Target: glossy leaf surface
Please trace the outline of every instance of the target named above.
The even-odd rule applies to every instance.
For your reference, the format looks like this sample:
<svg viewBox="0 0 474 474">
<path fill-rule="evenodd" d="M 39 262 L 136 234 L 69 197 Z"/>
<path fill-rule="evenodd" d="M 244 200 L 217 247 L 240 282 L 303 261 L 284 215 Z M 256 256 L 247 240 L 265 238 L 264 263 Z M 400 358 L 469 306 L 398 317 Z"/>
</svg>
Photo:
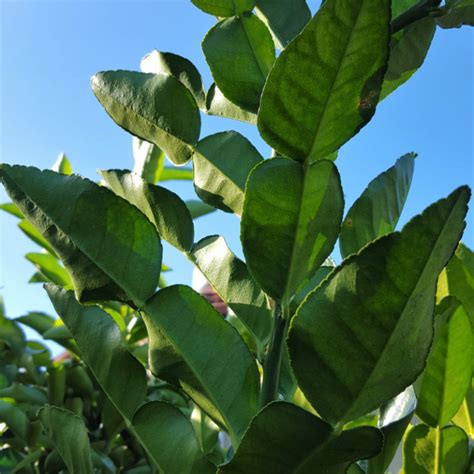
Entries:
<svg viewBox="0 0 474 474">
<path fill-rule="evenodd" d="M 390 4 L 389 0 L 359 0 L 355 1 L 337 0 L 327 0 L 301 33 L 279 56 L 266 82 L 258 117 L 258 127 L 262 136 L 270 146 L 282 154 L 299 161 L 307 160 L 311 162 L 325 157 L 335 151 L 364 126 L 373 116 L 378 100 L 389 52 Z"/>
<path fill-rule="evenodd" d="M 273 402 L 267 406 L 254 417 L 234 457 L 229 464 L 221 466 L 221 472 L 226 474 L 258 472 L 264 474 L 308 474 L 318 472 L 343 473 L 352 461 L 376 454 L 382 444 L 381 434 L 375 428 L 365 427 L 347 431 L 332 439 L 332 428 L 320 419 L 304 410 L 287 402 Z"/>
<path fill-rule="evenodd" d="M 206 114 L 213 115 L 236 120 L 248 123 L 255 125 L 257 122 L 257 115 L 238 106 L 227 99 L 222 93 L 214 82 L 209 89 L 206 96 Z"/>
<path fill-rule="evenodd" d="M 403 465 L 405 474 L 465 474 L 468 464 L 468 439 L 466 435 L 460 428 L 453 426 L 446 427 L 442 429 L 434 429 L 422 424 L 411 427 L 405 438 L 403 448 Z"/>
<path fill-rule="evenodd" d="M 289 42 L 300 32 L 311 18 L 311 12 L 305 0 L 257 0 L 257 12 L 268 25 L 274 36 L 282 48 L 286 47 Z"/>
<path fill-rule="evenodd" d="M 198 144 L 193 158 L 194 172 L 194 185 L 196 192 L 201 199 L 208 204 L 227 212 L 233 212 L 238 215 L 242 215 L 245 187 L 246 181 L 250 172 L 254 166 L 263 161 L 262 157 L 255 147 L 243 136 L 236 132 L 221 132 L 202 139 Z"/>
<path fill-rule="evenodd" d="M 94 471 L 91 458 L 91 449 L 87 430 L 82 419 L 73 413 L 65 409 L 52 406 L 45 406 L 39 410 L 38 416 L 42 424 L 48 433 L 56 449 L 62 458 L 68 470 L 72 474 L 92 474 Z"/>
<path fill-rule="evenodd" d="M 169 243 L 182 251 L 188 251 L 192 246 L 194 235 L 194 227 L 190 213 L 184 202 L 174 193 L 165 188 L 148 183 L 134 173 L 118 170 L 103 170 L 100 174 L 112 191 L 138 208 L 156 227 L 161 237 Z"/>
<path fill-rule="evenodd" d="M 328 161 L 322 161 L 312 164 L 305 170 L 299 163 L 283 158 L 275 158 L 264 162 L 256 167 L 250 175 L 247 184 L 241 230 L 241 238 L 245 257 L 251 273 L 267 294 L 276 299 L 289 298 L 308 280 L 329 255 L 332 250 L 338 235 L 342 218 L 343 206 L 343 196 L 338 172 L 334 164 Z"/>
<path fill-rule="evenodd" d="M 472 379 L 464 399 L 458 411 L 454 416 L 452 420 L 454 424 L 460 427 L 472 438 L 474 438 L 474 379 Z"/>
<path fill-rule="evenodd" d="M 119 329 L 112 317 L 96 306 L 82 306 L 76 301 L 72 292 L 64 290 L 54 285 L 46 285 L 47 292 L 58 314 L 75 339 L 85 362 L 103 390 L 117 409 L 126 419 L 131 420 L 135 411 L 144 400 L 146 388 L 145 369 L 129 352 L 123 340 Z"/>
<path fill-rule="evenodd" d="M 430 206 L 420 215 L 411 220 L 400 233 L 390 234 L 365 247 L 360 253 L 346 260 L 314 291 L 310 293 L 298 310 L 289 332 L 290 359 L 299 384 L 308 399 L 322 417 L 333 423 L 352 420 L 373 410 L 399 393 L 416 379 L 422 370 L 432 342 L 434 299 L 437 277 L 453 252 L 462 233 L 470 192 L 468 188 L 462 186 L 447 197 Z"/>
<path fill-rule="evenodd" d="M 92 89 L 97 98 L 110 116 L 118 125 L 137 137 L 155 144 L 161 148 L 172 162 L 176 164 L 184 164 L 191 158 L 192 148 L 198 141 L 200 130 L 200 117 L 199 110 L 191 93 L 182 83 L 172 76 L 161 74 L 151 74 L 129 71 L 108 71 L 97 73 L 91 80 Z"/>
<path fill-rule="evenodd" d="M 144 309 L 143 317 L 146 324 L 149 337 L 150 365 L 154 374 L 173 384 L 177 384 L 199 405 L 217 421 L 228 429 L 233 441 L 239 440 L 256 410 L 259 385 L 257 367 L 245 344 L 236 331 L 205 299 L 188 287 L 180 285 L 174 285 L 161 290 L 149 301 Z"/>
<path fill-rule="evenodd" d="M 205 12 L 218 17 L 227 17 L 236 15 L 250 11 L 255 7 L 255 0 L 191 0 L 193 4 Z"/>
<path fill-rule="evenodd" d="M 244 14 L 237 17 L 232 17 L 222 21 L 210 29 L 203 41 L 202 48 L 216 84 L 228 100 L 250 112 L 256 112 L 259 106 L 261 93 L 266 79 L 275 59 L 274 43 L 270 33 L 262 21 L 253 14 Z"/>
<path fill-rule="evenodd" d="M 55 249 L 65 264 L 73 281 L 77 297 L 82 301 L 117 298 L 127 301 L 132 300 L 140 306 L 153 294 L 158 281 L 161 265 L 161 242 L 153 226 L 143 214 L 124 200 L 114 195 L 111 191 L 77 175 L 69 176 L 29 167 L 1 165 L 0 177 L 12 199 L 43 236 Z"/>
<path fill-rule="evenodd" d="M 339 242 L 342 258 L 359 251 L 363 246 L 381 236 L 394 231 L 405 203 L 411 183 L 414 169 L 415 154 L 410 153 L 398 159 L 395 165 L 384 172 L 371 181 L 360 197 L 354 203 L 348 212 L 342 225 Z"/>
<path fill-rule="evenodd" d="M 167 52 L 160 52 L 155 49 L 142 58 L 140 66 L 142 72 L 157 74 L 161 73 L 171 75 L 177 79 L 190 90 L 200 108 L 205 108 L 205 93 L 200 73 L 191 61 L 181 56 Z"/>
<path fill-rule="evenodd" d="M 265 295 L 260 287 L 253 279 L 248 271 L 246 264 L 235 256 L 227 245 L 223 237 L 211 236 L 203 239 L 194 246 L 191 255 L 193 261 L 219 295 L 234 312 L 261 345 L 267 341 L 271 327 L 271 317 Z"/>
<path fill-rule="evenodd" d="M 474 356 L 472 345 L 473 338 L 469 319 L 463 307 L 455 300 L 443 300 L 444 304 L 449 302 L 449 306 L 443 314 L 437 316 L 435 322 L 435 337 L 422 378 L 418 398 L 417 414 L 424 422 L 433 427 L 442 426 L 448 423 L 458 410 L 463 400 L 472 379 L 472 360 Z"/>
<path fill-rule="evenodd" d="M 164 473 L 170 473 L 174 472 L 182 474 L 214 474 L 216 469 L 200 450 L 199 444 L 190 422 L 179 409 L 169 403 L 157 401 L 153 401 L 141 406 L 134 416 L 133 425 L 140 438 L 148 440 L 147 449 L 158 462 L 160 471 Z"/>
</svg>

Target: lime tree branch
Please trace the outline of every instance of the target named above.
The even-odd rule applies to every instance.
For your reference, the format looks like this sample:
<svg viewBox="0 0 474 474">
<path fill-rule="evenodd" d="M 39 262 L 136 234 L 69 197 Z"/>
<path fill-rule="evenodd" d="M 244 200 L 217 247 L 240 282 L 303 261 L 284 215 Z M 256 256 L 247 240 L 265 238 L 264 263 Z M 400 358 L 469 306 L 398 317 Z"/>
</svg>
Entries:
<svg viewBox="0 0 474 474">
<path fill-rule="evenodd" d="M 397 17 L 392 21 L 392 34 L 393 34 L 403 29 L 413 23 L 427 16 L 438 8 L 442 0 L 424 0 L 418 4 L 403 13 Z"/>
</svg>

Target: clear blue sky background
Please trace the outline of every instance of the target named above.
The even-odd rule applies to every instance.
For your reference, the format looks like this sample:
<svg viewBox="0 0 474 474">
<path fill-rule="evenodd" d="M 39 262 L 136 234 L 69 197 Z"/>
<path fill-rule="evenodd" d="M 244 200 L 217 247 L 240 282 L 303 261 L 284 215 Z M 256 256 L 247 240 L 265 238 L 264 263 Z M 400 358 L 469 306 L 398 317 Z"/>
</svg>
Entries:
<svg viewBox="0 0 474 474">
<path fill-rule="evenodd" d="M 1 161 L 50 168 L 61 150 L 67 153 L 76 172 L 96 180 L 96 168 L 132 168 L 131 137 L 112 122 L 95 99 L 89 87 L 90 76 L 99 70 L 118 69 L 138 70 L 141 57 L 154 48 L 177 53 L 191 59 L 202 73 L 207 88 L 212 81 L 200 48 L 201 39 L 216 20 L 196 9 L 189 0 L 159 1 L 42 1 L 0 0 L 1 62 Z M 372 178 L 393 164 L 398 157 L 411 150 L 419 153 L 411 192 L 402 219 L 402 223 L 461 184 L 473 184 L 473 34 L 467 27 L 459 30 L 438 30 L 425 65 L 409 82 L 379 106 L 376 116 L 366 128 L 342 149 L 337 163 L 343 179 L 347 209 Z M 1 213 L 0 294 L 4 295 L 8 313 L 12 318 L 31 310 L 53 311 L 40 285 L 26 284 L 34 269 L 23 257 L 26 252 L 39 250 L 18 229 L 14 218 Z M 239 222 L 236 217 L 219 212 L 196 221 L 196 238 L 215 233 L 224 234 L 233 250 L 240 255 Z M 236 129 L 252 140 L 264 156 L 269 156 L 269 149 L 259 137 L 254 127 L 229 120 L 203 117 L 202 137 L 218 131 Z M 180 254 L 166 245 L 164 259 L 175 271 L 167 277 L 170 282 L 190 283 L 192 269 Z M 471 209 L 463 241 L 474 246 L 474 213 Z M 191 183 L 170 186 L 186 199 L 195 197 Z M 8 200 L 2 189 L 0 202 Z M 318 2 L 310 1 L 313 11 Z"/>
</svg>

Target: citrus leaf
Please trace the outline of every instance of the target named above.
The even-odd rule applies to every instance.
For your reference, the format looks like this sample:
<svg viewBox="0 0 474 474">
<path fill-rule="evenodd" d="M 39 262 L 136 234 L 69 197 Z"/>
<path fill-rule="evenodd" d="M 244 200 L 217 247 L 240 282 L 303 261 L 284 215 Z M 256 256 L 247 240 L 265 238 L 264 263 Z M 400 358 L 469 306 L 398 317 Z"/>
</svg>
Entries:
<svg viewBox="0 0 474 474">
<path fill-rule="evenodd" d="M 292 365 L 301 389 L 320 415 L 332 423 L 352 420 L 373 410 L 399 393 L 416 379 L 423 369 L 432 342 L 434 301 L 437 277 L 456 247 L 465 225 L 464 220 L 470 193 L 469 188 L 461 187 L 448 196 L 432 205 L 409 222 L 400 233 L 389 234 L 364 247 L 359 253 L 347 259 L 326 278 L 320 286 L 310 293 L 299 308 L 290 328 L 288 341 Z"/>
<path fill-rule="evenodd" d="M 311 12 L 305 0 L 257 0 L 257 13 L 267 25 L 282 48 L 286 47 L 291 40 L 299 33 L 311 18 Z"/>
<path fill-rule="evenodd" d="M 342 225 L 339 242 L 342 258 L 357 252 L 368 243 L 383 235 L 394 231 L 405 203 L 413 176 L 415 154 L 409 153 L 400 158 L 395 165 L 384 172 L 371 181 L 360 197 L 356 200 L 348 212 Z"/>
<path fill-rule="evenodd" d="M 170 75 L 174 77 L 187 87 L 194 97 L 198 106 L 205 109 L 205 93 L 200 73 L 191 61 L 181 56 L 167 52 L 160 52 L 155 49 L 142 58 L 140 66 L 142 72 L 157 74 L 161 73 Z"/>
<path fill-rule="evenodd" d="M 53 444 L 59 453 L 71 474 L 92 474 L 94 471 L 92 464 L 91 449 L 87 430 L 82 419 L 73 413 L 65 409 L 52 406 L 45 406 L 39 410 L 38 415 L 41 422 L 44 427 L 49 434 Z"/>
<path fill-rule="evenodd" d="M 453 28 L 458 28 L 464 25 L 474 26 L 474 0 L 447 0 L 445 6 L 440 10 L 444 13 L 435 19 L 439 26 L 446 29 Z"/>
<path fill-rule="evenodd" d="M 304 29 L 279 56 L 266 82 L 258 115 L 258 127 L 262 136 L 270 146 L 281 154 L 299 161 L 322 159 L 336 150 L 361 129 L 373 116 L 378 99 L 389 53 L 390 19 L 390 2 L 386 0 L 359 0 L 350 2 L 343 0 L 327 0 Z"/>
<path fill-rule="evenodd" d="M 166 473 L 176 472 L 182 474 L 215 474 L 216 468 L 204 455 L 200 449 L 197 438 L 190 421 L 179 409 L 167 402 L 153 401 L 141 406 L 135 414 L 132 421 L 135 431 L 139 434 L 140 438 L 150 440 L 147 444 L 147 449 L 157 461 L 161 472 Z M 160 427 L 167 429 L 156 429 Z"/>
<path fill-rule="evenodd" d="M 92 77 L 91 84 L 94 94 L 110 116 L 118 125 L 137 137 L 155 144 L 161 148 L 172 162 L 180 165 L 186 163 L 191 158 L 192 148 L 198 141 L 201 126 L 199 110 L 191 93 L 185 86 L 174 77 L 163 74 L 151 74 L 129 71 L 107 71 L 98 73 Z"/>
<path fill-rule="evenodd" d="M 453 298 L 442 300 L 448 307 L 441 315 L 437 315 L 435 322 L 435 338 L 422 376 L 418 397 L 417 416 L 432 427 L 443 426 L 448 423 L 458 410 L 470 385 L 472 377 L 472 361 L 474 354 L 472 344 L 472 333 L 469 319 L 462 305 Z"/>
<path fill-rule="evenodd" d="M 134 173 L 118 170 L 103 170 L 99 173 L 114 193 L 128 201 L 142 211 L 155 226 L 162 238 L 175 247 L 182 251 L 189 251 L 193 243 L 194 233 L 194 227 L 190 213 L 184 202 L 174 193 L 165 188 L 148 183 Z"/>
<path fill-rule="evenodd" d="M 217 236 L 210 236 L 204 238 L 194 245 L 191 255 L 193 261 L 222 299 L 233 311 L 255 338 L 262 349 L 268 339 L 271 327 L 271 317 L 265 295 L 248 271 L 246 264 L 236 257 L 227 245 L 223 237 Z"/>
<path fill-rule="evenodd" d="M 222 132 L 206 137 L 199 142 L 193 155 L 194 175 L 194 186 L 197 194 L 203 201 L 212 206 L 227 212 L 233 212 L 240 216 L 242 212 L 246 180 L 253 167 L 264 160 L 253 144 L 240 134 L 232 131 L 230 132 Z"/>
<path fill-rule="evenodd" d="M 405 438 L 403 448 L 403 465 L 405 474 L 465 474 L 468 464 L 468 439 L 466 435 L 460 428 L 453 426 L 446 427 L 442 429 L 434 429 L 422 424 L 418 424 L 410 428 Z"/>
<path fill-rule="evenodd" d="M 223 20 L 210 29 L 203 41 L 202 46 L 203 51 L 215 82 L 226 98 L 243 109 L 255 113 L 258 109 L 262 90 L 266 79 L 275 59 L 274 44 L 270 33 L 264 23 L 253 14 L 249 13 Z"/>
<path fill-rule="evenodd" d="M 137 174 L 142 178 L 149 183 L 154 184 L 158 181 L 160 181 L 164 168 L 164 153 L 158 146 L 133 136 L 132 140 L 134 161 L 133 172 Z"/>
<path fill-rule="evenodd" d="M 161 242 L 153 226 L 143 214 L 124 200 L 114 195 L 111 191 L 77 175 L 68 176 L 49 171 L 43 171 L 30 167 L 2 165 L 0 169 L 0 178 L 13 200 L 46 240 L 53 246 L 65 265 L 73 281 L 77 297 L 81 301 L 116 299 L 127 301 L 133 300 L 139 307 L 154 293 L 159 277 L 161 265 Z"/>
<path fill-rule="evenodd" d="M 133 415 L 145 398 L 146 388 L 145 369 L 129 352 L 122 338 L 120 330 L 110 315 L 106 313 L 96 306 L 82 306 L 76 300 L 72 292 L 64 290 L 48 283 L 45 287 L 57 313 L 73 336 L 80 350 L 82 357 L 103 390 L 114 405 L 126 420 L 131 421 Z"/>
<path fill-rule="evenodd" d="M 256 0 L 191 0 L 193 4 L 205 12 L 218 17 L 228 17 L 250 11 L 254 8 Z"/>
<path fill-rule="evenodd" d="M 61 153 L 58 157 L 56 161 L 53 165 L 51 169 L 56 172 L 68 175 L 71 175 L 73 171 L 72 166 L 69 160 L 65 154 Z"/>
<path fill-rule="evenodd" d="M 61 266 L 57 259 L 50 254 L 42 253 L 27 253 L 25 256 L 26 259 L 35 265 L 35 266 L 43 275 L 47 277 L 48 281 L 68 289 L 72 289 L 72 283 L 69 275 L 63 266 Z"/>
<path fill-rule="evenodd" d="M 236 331 L 205 299 L 190 288 L 182 285 L 174 285 L 161 290 L 145 305 L 143 317 L 149 335 L 150 367 L 156 376 L 182 388 L 189 396 L 221 425 L 228 429 L 233 441 L 237 445 L 257 407 L 257 401 L 259 386 L 259 378 L 256 365 L 245 344 Z"/>
<path fill-rule="evenodd" d="M 159 181 L 178 180 L 193 180 L 193 170 L 186 168 L 164 167 L 160 177 Z"/>
<path fill-rule="evenodd" d="M 201 201 L 197 200 L 186 200 L 185 203 L 193 220 L 213 212 L 217 209 Z"/>
<path fill-rule="evenodd" d="M 256 125 L 257 121 L 257 115 L 251 112 L 245 110 L 228 100 L 222 93 L 215 83 L 213 83 L 208 90 L 206 97 L 206 113 L 209 115 L 219 116 L 244 122 Z"/>
<path fill-rule="evenodd" d="M 343 197 L 339 174 L 334 164 L 326 160 L 314 163 L 305 168 L 297 162 L 283 158 L 275 158 L 263 162 L 254 168 L 247 182 L 241 228 L 241 240 L 248 267 L 251 273 L 267 294 L 276 299 L 291 298 L 300 287 L 310 278 L 332 251 L 340 229 L 343 209 Z"/>
<path fill-rule="evenodd" d="M 231 461 L 220 468 L 222 474 L 231 474 L 257 472 L 263 474 L 309 474 L 319 472 L 334 474 L 345 472 L 349 464 L 355 460 L 374 455 L 382 448 L 382 436 L 376 428 L 366 427 L 345 431 L 338 435 L 334 434 L 330 425 L 306 411 L 292 404 L 285 402 L 273 402 L 265 407 L 254 417 L 236 453 Z"/>
</svg>

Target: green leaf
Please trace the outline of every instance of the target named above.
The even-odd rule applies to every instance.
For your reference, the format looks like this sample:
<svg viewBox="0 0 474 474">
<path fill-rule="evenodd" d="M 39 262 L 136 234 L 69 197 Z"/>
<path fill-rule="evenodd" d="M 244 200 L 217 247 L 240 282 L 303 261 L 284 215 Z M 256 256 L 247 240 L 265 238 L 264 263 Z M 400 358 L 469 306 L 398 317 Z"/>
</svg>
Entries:
<svg viewBox="0 0 474 474">
<path fill-rule="evenodd" d="M 453 423 L 460 427 L 472 438 L 474 438 L 474 378 L 473 378 L 468 389 L 464 399 L 458 411 L 452 419 Z"/>
<path fill-rule="evenodd" d="M 293 309 L 292 314 L 296 312 L 297 307 L 303 302 L 307 295 L 319 285 L 329 274 L 334 268 L 334 266 L 322 265 L 308 281 L 305 285 L 303 285 L 299 291 L 295 295 L 291 305 Z"/>
<path fill-rule="evenodd" d="M 142 72 L 157 74 L 161 73 L 170 75 L 174 77 L 187 87 L 194 97 L 198 106 L 205 109 L 205 93 L 200 73 L 191 61 L 181 56 L 172 53 L 164 52 L 160 52 L 155 49 L 142 58 L 140 66 Z"/>
<path fill-rule="evenodd" d="M 20 403 L 27 403 L 35 405 L 42 405 L 46 404 L 48 400 L 44 391 L 38 388 L 33 386 L 29 386 L 17 383 L 15 383 L 8 387 L 0 389 L 0 398 L 9 398 L 14 400 Z"/>
<path fill-rule="evenodd" d="M 161 177 L 164 169 L 164 153 L 159 147 L 153 144 L 135 137 L 132 140 L 133 147 L 134 165 L 133 172 L 137 174 L 142 178 L 149 183 L 154 184 L 162 179 Z"/>
<path fill-rule="evenodd" d="M 329 275 L 317 289 L 310 293 L 299 308 L 289 331 L 289 345 L 291 362 L 301 389 L 320 415 L 332 423 L 352 420 L 373 410 L 399 393 L 416 379 L 424 367 L 432 340 L 434 299 L 437 277 L 454 250 L 465 226 L 464 221 L 470 194 L 469 187 L 460 187 L 447 197 L 427 208 L 423 213 L 410 221 L 401 232 L 387 235 L 370 244 L 344 262 Z"/>
<path fill-rule="evenodd" d="M 56 172 L 68 175 L 71 175 L 73 172 L 72 166 L 69 160 L 65 154 L 64 153 L 60 153 L 56 161 L 53 165 L 51 169 Z"/>
<path fill-rule="evenodd" d="M 11 203 L 5 203 L 0 205 L 0 209 L 12 215 L 21 219 L 25 218 L 24 217 L 20 210 L 18 208 L 15 204 L 10 202 Z"/>
<path fill-rule="evenodd" d="M 16 357 L 20 358 L 22 355 L 26 345 L 26 341 L 25 336 L 22 330 L 18 324 L 14 320 L 7 318 L 4 312 L 3 304 L 3 300 L 0 296 L 0 340 L 6 343 L 10 348 Z"/>
<path fill-rule="evenodd" d="M 213 77 L 216 84 L 227 99 L 245 110 L 256 113 L 260 103 L 260 98 L 266 79 L 275 59 L 275 53 L 274 44 L 270 33 L 264 23 L 251 13 L 225 19 L 210 29 L 203 41 L 202 48 Z"/>
<path fill-rule="evenodd" d="M 99 173 L 114 193 L 128 201 L 142 211 L 154 225 L 163 239 L 180 250 L 186 252 L 192 247 L 194 236 L 194 227 L 191 216 L 184 202 L 174 193 L 165 188 L 148 183 L 134 173 L 118 170 L 104 170 Z"/>
<path fill-rule="evenodd" d="M 474 334 L 474 253 L 462 243 L 460 243 L 448 264 L 441 274 L 438 283 L 438 290 L 437 295 L 438 303 L 446 296 L 450 295 L 456 297 L 462 304 L 470 319 L 473 332 Z"/>
<path fill-rule="evenodd" d="M 273 402 L 267 406 L 254 417 L 232 461 L 220 467 L 222 474 L 241 473 L 280 474 L 302 473 L 309 474 L 318 472 L 331 473 L 343 473 L 352 461 L 376 454 L 382 445 L 382 438 L 378 430 L 370 427 L 359 428 L 343 432 L 338 436 L 333 433 L 330 426 L 315 416 L 296 406 L 286 402 Z"/>
<path fill-rule="evenodd" d="M 402 30 L 399 34 L 392 36 L 391 43 L 391 50 L 388 65 L 383 84 L 380 101 L 386 97 L 411 78 L 414 73 L 421 67 L 426 57 L 436 30 L 436 25 L 434 20 L 429 17 L 425 17 Z"/>
<path fill-rule="evenodd" d="M 233 311 L 255 338 L 261 349 L 267 341 L 269 336 L 272 322 L 265 295 L 262 290 L 249 273 L 246 264 L 235 256 L 227 245 L 223 237 L 217 236 L 208 236 L 196 243 L 192 250 L 191 257 L 193 261 L 214 289 Z"/>
<path fill-rule="evenodd" d="M 127 301 L 133 300 L 140 307 L 155 291 L 161 269 L 161 242 L 153 226 L 143 214 L 124 200 L 114 195 L 111 191 L 77 175 L 68 176 L 30 167 L 1 165 L 0 178 L 14 201 L 28 218 L 55 249 L 63 261 L 73 281 L 77 297 L 81 301 L 101 300 L 118 298 Z"/>
<path fill-rule="evenodd" d="M 228 118 L 256 125 L 257 121 L 257 115 L 241 108 L 230 101 L 225 97 L 215 83 L 213 83 L 208 90 L 206 97 L 206 114 Z"/>
<path fill-rule="evenodd" d="M 197 200 L 186 200 L 185 203 L 193 220 L 213 212 L 217 209 L 201 201 Z"/>
<path fill-rule="evenodd" d="M 348 212 L 342 225 L 339 242 L 341 254 L 343 258 L 358 251 L 368 243 L 383 235 L 394 231 L 405 203 L 413 176 L 415 154 L 409 153 L 400 158 L 395 165 L 384 172 L 371 181 L 360 197 L 356 200 Z"/>
<path fill-rule="evenodd" d="M 62 265 L 58 261 L 56 258 L 49 254 L 43 253 L 28 253 L 24 256 L 27 260 L 34 264 L 37 269 L 51 282 L 60 286 L 71 289 L 73 286 L 69 275 Z"/>
<path fill-rule="evenodd" d="M 184 168 L 167 167 L 165 166 L 160 176 L 159 181 L 178 180 L 187 180 L 192 181 L 193 177 L 193 173 L 192 169 Z"/>
<path fill-rule="evenodd" d="M 416 397 L 413 389 L 411 386 L 387 404 L 381 407 L 378 424 L 379 428 L 382 432 L 384 441 L 383 449 L 378 455 L 367 462 L 367 474 L 384 474 L 387 470 L 395 455 L 401 440 L 414 414 L 416 405 Z"/>
<path fill-rule="evenodd" d="M 59 453 L 71 474 L 92 474 L 94 471 L 91 458 L 91 450 L 87 430 L 82 419 L 70 411 L 60 408 L 52 406 L 47 406 L 40 409 L 38 413 L 40 420 L 50 437 L 53 444 Z"/>
<path fill-rule="evenodd" d="M 444 14 L 436 18 L 436 21 L 439 26 L 446 29 L 449 28 L 458 28 L 464 25 L 474 26 L 474 0 L 446 0 L 446 5 L 441 9 Z"/>
<path fill-rule="evenodd" d="M 66 375 L 65 366 L 61 364 L 55 365 L 48 368 L 48 394 L 49 404 L 57 406 L 62 406 L 64 400 L 66 388 Z"/>
<path fill-rule="evenodd" d="M 13 404 L 0 399 L 0 420 L 5 423 L 8 427 L 20 440 L 25 441 L 27 435 L 28 419 L 26 414 L 19 408 Z"/>
<path fill-rule="evenodd" d="M 464 309 L 457 300 L 451 298 L 443 303 L 450 305 L 442 315 L 438 315 L 435 321 L 435 338 L 420 382 L 420 389 L 418 396 L 417 416 L 432 427 L 443 426 L 448 423 L 458 410 L 463 400 L 472 379 L 472 360 L 474 356 L 472 344 L 473 338 L 469 319 Z"/>
<path fill-rule="evenodd" d="M 306 168 L 291 160 L 279 158 L 264 161 L 254 168 L 247 182 L 241 230 L 241 236 L 243 248 L 249 270 L 267 294 L 278 300 L 285 298 L 289 300 L 301 286 L 310 278 L 332 251 L 339 232 L 344 204 L 339 174 L 334 164 L 326 160 L 311 164 Z"/>
<path fill-rule="evenodd" d="M 215 474 L 216 468 L 204 455 L 200 449 L 199 444 L 190 421 L 183 414 L 180 410 L 167 402 L 154 401 L 144 404 L 133 417 L 133 425 L 140 438 L 148 440 L 147 449 L 158 462 L 161 473 L 166 473 L 193 474 L 191 473 L 208 474 Z"/>
<path fill-rule="evenodd" d="M 256 0 L 191 0 L 193 4 L 205 12 L 218 17 L 228 17 L 250 11 L 254 8 Z"/>
<path fill-rule="evenodd" d="M 250 172 L 254 166 L 263 161 L 262 157 L 255 147 L 243 136 L 236 132 L 222 132 L 206 137 L 199 142 L 193 155 L 194 175 L 194 186 L 197 194 L 203 201 L 212 206 L 227 212 L 233 212 L 240 216 L 242 212 L 246 181 Z"/>
<path fill-rule="evenodd" d="M 259 378 L 256 365 L 245 344 L 236 331 L 204 298 L 187 286 L 177 285 L 160 290 L 145 306 L 143 316 L 149 336 L 150 368 L 156 376 L 182 388 L 189 396 L 221 425 L 227 427 L 234 443 L 238 443 L 257 407 L 257 400 L 259 388 Z"/>
<path fill-rule="evenodd" d="M 466 435 L 460 428 L 453 426 L 446 427 L 442 429 L 434 429 L 422 424 L 418 424 L 410 428 L 405 438 L 403 448 L 403 459 L 404 472 L 407 474 L 465 474 L 468 463 L 468 439 Z"/>
<path fill-rule="evenodd" d="M 305 0 L 257 0 L 257 13 L 268 26 L 273 35 L 277 40 L 281 48 L 286 47 L 289 42 L 301 31 L 311 18 L 311 12 Z"/>
<path fill-rule="evenodd" d="M 199 110 L 191 93 L 181 82 L 171 76 L 163 74 L 151 74 L 129 71 L 107 71 L 98 73 L 92 77 L 91 83 L 93 91 L 99 101 L 114 121 L 121 127 L 138 137 L 159 146 L 174 164 L 184 164 L 191 158 L 192 148 L 198 141 L 201 126 Z"/>
<path fill-rule="evenodd" d="M 48 314 L 35 311 L 33 311 L 26 314 L 15 319 L 18 322 L 33 329 L 37 332 L 42 335 L 49 329 L 54 326 L 54 318 Z"/>
<path fill-rule="evenodd" d="M 66 326 L 72 334 L 81 352 L 83 359 L 92 372 L 98 383 L 114 405 L 124 418 L 131 422 L 134 413 L 143 401 L 145 397 L 146 388 L 145 369 L 131 354 L 127 349 L 118 327 L 110 315 L 95 306 L 82 306 L 76 301 L 72 292 L 64 290 L 48 283 L 45 287 L 56 310 Z"/>
<path fill-rule="evenodd" d="M 32 223 L 25 219 L 23 219 L 17 224 L 20 229 L 28 238 L 51 254 L 52 256 L 56 257 L 56 253 L 49 243 L 36 228 Z"/>
<path fill-rule="evenodd" d="M 335 151 L 362 128 L 373 116 L 380 92 L 389 52 L 390 4 L 389 0 L 362 0 L 349 2 L 344 0 L 327 0 L 305 28 L 279 56 L 268 78 L 262 97 L 258 118 L 258 127 L 262 136 L 270 146 L 282 154 L 299 161 L 314 161 L 325 157 Z"/>
</svg>

